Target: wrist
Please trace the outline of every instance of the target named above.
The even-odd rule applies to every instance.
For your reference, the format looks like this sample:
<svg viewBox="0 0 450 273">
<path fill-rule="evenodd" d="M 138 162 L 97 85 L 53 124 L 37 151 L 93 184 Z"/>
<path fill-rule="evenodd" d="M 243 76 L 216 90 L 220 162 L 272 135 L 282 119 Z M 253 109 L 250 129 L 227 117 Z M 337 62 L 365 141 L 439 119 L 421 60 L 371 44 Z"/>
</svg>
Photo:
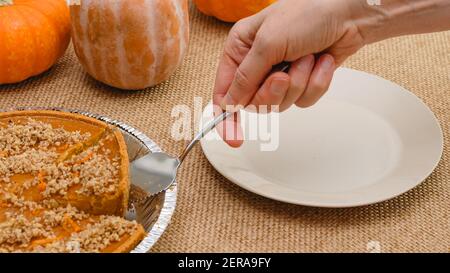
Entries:
<svg viewBox="0 0 450 273">
<path fill-rule="evenodd" d="M 429 32 L 440 31 L 450 29 L 450 1 L 446 0 L 348 0 L 348 18 L 356 27 L 363 38 L 364 44 L 368 44 L 396 36 Z"/>
<path fill-rule="evenodd" d="M 389 35 L 387 27 L 389 23 L 390 14 L 383 5 L 383 0 L 350 0 L 348 3 L 348 18 L 349 24 L 352 24 L 358 31 L 365 45 L 369 44 L 388 38 Z"/>
</svg>

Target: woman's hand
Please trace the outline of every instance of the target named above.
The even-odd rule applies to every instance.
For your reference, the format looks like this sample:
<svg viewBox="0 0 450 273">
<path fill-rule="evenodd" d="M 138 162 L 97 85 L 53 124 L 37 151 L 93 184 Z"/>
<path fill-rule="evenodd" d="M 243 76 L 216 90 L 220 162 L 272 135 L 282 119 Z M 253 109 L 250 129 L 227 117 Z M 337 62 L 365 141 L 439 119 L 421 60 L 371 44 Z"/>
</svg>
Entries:
<svg viewBox="0 0 450 273">
<path fill-rule="evenodd" d="M 256 107 L 263 106 L 269 110 L 283 111 L 294 104 L 300 107 L 308 107 L 317 102 L 328 89 L 335 69 L 347 58 L 366 44 L 390 37 L 404 34 L 429 31 L 426 27 L 435 28 L 446 28 L 438 21 L 448 17 L 449 0 L 419 0 L 406 3 L 402 0 L 381 0 L 382 6 L 370 6 L 366 0 L 280 0 L 259 13 L 236 23 L 230 32 L 219 65 L 214 89 L 213 102 L 225 110 L 232 111 L 250 105 Z M 229 118 L 222 126 L 218 126 L 218 132 L 230 146 L 241 146 L 243 137 L 237 118 Z M 268 75 L 272 66 L 287 60 L 293 64 L 288 73 L 278 72 Z M 216 115 L 222 109 L 215 109 Z M 432 10 L 436 19 L 430 19 L 433 15 Z"/>
<path fill-rule="evenodd" d="M 346 16 L 347 9 L 345 5 L 346 1 L 324 0 L 311 1 L 307 0 L 286 0 L 277 2 L 261 12 L 251 17 L 239 21 L 232 29 L 226 42 L 223 55 L 220 61 L 216 81 L 213 98 L 214 104 L 219 105 L 224 109 L 230 105 L 243 107 L 249 105 L 256 107 L 262 106 L 270 108 L 277 106 L 279 111 L 283 111 L 294 104 L 300 107 L 307 107 L 313 105 L 327 90 L 331 81 L 336 66 L 340 64 L 349 56 L 363 46 L 363 40 L 357 29 Z M 225 131 L 219 126 L 219 132 L 230 145 L 239 146 L 242 142 L 242 134 L 236 120 L 229 119 L 225 124 Z M 266 78 L 272 67 L 283 61 L 288 61 L 292 62 L 289 73 L 277 72 Z"/>
</svg>

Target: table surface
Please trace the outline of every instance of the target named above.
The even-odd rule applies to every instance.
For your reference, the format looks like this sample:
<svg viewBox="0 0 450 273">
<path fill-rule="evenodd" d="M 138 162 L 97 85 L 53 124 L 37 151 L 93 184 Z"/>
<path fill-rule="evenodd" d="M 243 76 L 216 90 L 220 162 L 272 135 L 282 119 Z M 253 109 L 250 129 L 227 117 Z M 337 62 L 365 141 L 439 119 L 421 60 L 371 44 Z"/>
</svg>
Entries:
<svg viewBox="0 0 450 273">
<path fill-rule="evenodd" d="M 444 153 L 439 165 L 430 177 L 418 187 L 392 200 L 365 207 L 341 209 L 329 209 L 305 207 L 287 204 L 267 199 L 246 191 L 231 183 L 214 170 L 203 155 L 199 146 L 195 148 L 184 164 L 179 174 L 179 193 L 177 207 L 170 226 L 152 250 L 156 252 L 322 252 L 419 251 L 450 252 L 450 157 L 449 147 L 450 103 L 450 32 L 437 33 L 396 38 L 365 47 L 347 61 L 344 66 L 376 74 L 405 87 L 422 99 L 432 110 L 439 120 L 444 133 L 445 143 Z M 83 71 L 74 54 L 72 46 L 54 67 L 45 73 L 19 84 L 0 86 L 0 110 L 26 106 L 47 106 L 86 110 L 119 119 L 134 126 L 144 132 L 166 151 L 175 154 L 185 145 L 184 141 L 176 141 L 171 138 L 171 126 L 175 119 L 170 115 L 174 105 L 186 105 L 193 108 L 195 96 L 201 98 L 203 107 L 210 100 L 218 59 L 230 25 L 202 15 L 191 6 L 191 38 L 189 51 L 182 65 L 169 80 L 155 87 L 135 92 L 117 90 L 96 82 Z"/>
</svg>

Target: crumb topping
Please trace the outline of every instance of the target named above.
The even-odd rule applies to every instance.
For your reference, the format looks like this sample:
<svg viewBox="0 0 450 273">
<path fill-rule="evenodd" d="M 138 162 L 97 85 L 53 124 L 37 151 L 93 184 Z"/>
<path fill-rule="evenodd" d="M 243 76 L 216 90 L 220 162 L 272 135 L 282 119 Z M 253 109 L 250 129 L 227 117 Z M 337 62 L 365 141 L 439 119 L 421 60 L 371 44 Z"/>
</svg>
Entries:
<svg viewBox="0 0 450 273">
<path fill-rule="evenodd" d="M 40 218 L 39 217 L 28 219 L 22 215 L 9 215 L 8 220 L 4 222 L 0 223 L 0 252 L 10 252 L 15 250 L 14 246 L 18 245 L 23 248 L 28 246 L 31 242 L 32 238 L 36 238 L 40 237 L 47 238 L 54 238 L 54 235 L 50 232 L 39 222 Z"/>
<path fill-rule="evenodd" d="M 93 224 L 88 224 L 86 229 L 78 233 L 73 234 L 66 244 L 66 251 L 70 252 L 74 250 L 73 247 L 81 252 L 99 252 L 108 246 L 112 243 L 117 242 L 126 234 L 130 235 L 137 230 L 137 223 L 134 221 L 127 221 L 122 218 L 115 216 L 109 216 L 101 215 L 99 221 Z"/>
<path fill-rule="evenodd" d="M 0 173 L 1 177 L 4 182 L 10 182 L 10 177 L 16 174 L 34 173 L 54 163 L 57 157 L 56 152 L 52 151 L 47 151 L 37 150 L 33 148 L 32 149 L 25 151 L 21 154 L 18 154 L 7 157 L 0 158 Z"/>
<path fill-rule="evenodd" d="M 88 133 L 82 134 L 78 131 L 71 132 L 67 131 L 62 128 L 53 128 L 50 124 L 35 120 L 31 118 L 28 118 L 25 124 L 9 121 L 6 127 L 0 128 L 0 150 L 2 154 L 9 155 L 15 155 L 20 154 L 29 149 L 37 146 L 44 148 L 49 147 L 51 143 L 56 146 L 60 146 L 63 143 L 70 145 L 87 140 L 91 135 Z"/>
<path fill-rule="evenodd" d="M 50 203 L 42 204 L 23 200 L 12 194 L 3 192 L 2 206 L 9 208 L 5 213 L 7 220 L 0 223 L 0 253 L 6 252 L 99 252 L 104 249 L 112 243 L 117 242 L 125 235 L 131 235 L 137 230 L 138 224 L 134 221 L 129 221 L 117 216 L 91 216 L 69 205 L 65 207 L 51 207 Z M 65 231 L 55 232 L 57 227 L 61 227 Z M 67 232 L 65 237 L 62 232 Z"/>
<path fill-rule="evenodd" d="M 37 185 L 45 198 L 55 194 L 66 195 L 69 188 L 75 185 L 82 186 L 77 190 L 77 194 L 91 195 L 112 194 L 117 191 L 120 162 L 120 157 L 109 159 L 110 150 L 105 148 L 103 140 L 62 162 L 57 161 L 59 155 L 58 150 L 63 152 L 72 146 L 84 141 L 88 141 L 91 135 L 88 133 L 82 134 L 78 131 L 72 132 L 67 131 L 62 128 L 54 128 L 49 124 L 34 120 L 29 118 L 25 124 L 10 123 L 5 127 L 0 127 L 0 182 L 10 183 L 12 175 L 23 174 L 32 174 L 35 179 L 25 182 L 21 191 Z M 107 141 L 111 136 L 106 136 Z"/>
</svg>

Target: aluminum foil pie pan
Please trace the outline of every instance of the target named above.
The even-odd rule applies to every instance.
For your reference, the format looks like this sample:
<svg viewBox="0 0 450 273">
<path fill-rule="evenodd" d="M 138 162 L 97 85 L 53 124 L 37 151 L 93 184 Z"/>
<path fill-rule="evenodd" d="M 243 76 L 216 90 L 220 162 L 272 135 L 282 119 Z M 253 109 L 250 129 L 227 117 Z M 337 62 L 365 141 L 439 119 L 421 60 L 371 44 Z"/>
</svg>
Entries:
<svg viewBox="0 0 450 273">
<path fill-rule="evenodd" d="M 143 226 L 147 233 L 146 237 L 130 252 L 135 253 L 147 253 L 157 241 L 166 229 L 175 210 L 177 193 L 177 185 L 176 181 L 169 189 L 155 196 L 142 199 L 146 194 L 142 189 L 133 184 L 133 181 L 130 181 L 131 186 L 130 191 L 130 200 L 125 218 L 129 220 L 135 220 Z M 117 120 L 109 118 L 105 116 L 84 111 L 59 108 L 44 108 L 28 107 L 9 110 L 8 111 L 26 110 L 49 110 L 76 113 L 97 119 L 115 126 L 121 130 L 125 140 L 130 163 L 148 153 L 157 152 L 161 151 L 160 147 L 152 140 L 143 133 L 129 125 Z M 8 110 L 0 110 L 2 113 Z"/>
</svg>

